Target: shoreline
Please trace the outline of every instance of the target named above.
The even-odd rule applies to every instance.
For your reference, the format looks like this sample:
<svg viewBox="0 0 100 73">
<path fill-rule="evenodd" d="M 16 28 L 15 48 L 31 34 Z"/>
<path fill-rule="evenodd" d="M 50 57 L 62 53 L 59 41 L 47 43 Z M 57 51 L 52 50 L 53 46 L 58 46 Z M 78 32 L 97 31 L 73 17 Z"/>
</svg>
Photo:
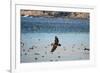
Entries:
<svg viewBox="0 0 100 73">
<path fill-rule="evenodd" d="M 90 17 L 88 12 L 65 12 L 61 11 L 63 12 L 59 11 L 48 11 L 40 10 L 42 11 L 38 10 L 23 10 L 22 8 L 20 15 L 23 16 L 34 16 L 39 17 L 37 16 L 45 17 L 49 17 L 54 18 L 58 17 L 69 18 L 74 18 L 85 19 L 89 19 L 89 17 Z"/>
<path fill-rule="evenodd" d="M 78 19 L 82 20 L 80 19 L 85 20 L 89 20 L 89 18 L 85 18 L 73 17 L 62 17 L 64 16 L 59 17 L 49 16 L 40 16 L 28 15 L 21 15 L 21 17 L 37 17 L 50 18 L 57 18 L 70 19 Z"/>
</svg>

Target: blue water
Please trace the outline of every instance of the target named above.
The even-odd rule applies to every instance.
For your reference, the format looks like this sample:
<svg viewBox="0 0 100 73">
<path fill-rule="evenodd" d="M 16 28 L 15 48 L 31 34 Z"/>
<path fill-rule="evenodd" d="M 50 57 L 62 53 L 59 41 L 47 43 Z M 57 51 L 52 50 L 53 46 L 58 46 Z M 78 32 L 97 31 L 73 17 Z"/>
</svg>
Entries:
<svg viewBox="0 0 100 73">
<path fill-rule="evenodd" d="M 60 32 L 58 33 L 72 32 L 89 32 L 89 19 L 75 19 L 61 18 L 53 18 L 47 17 L 49 18 L 45 17 L 21 17 L 21 32 L 25 33 L 30 32 L 34 32 L 38 33 L 36 32 L 43 33 L 55 33 Z"/>
<path fill-rule="evenodd" d="M 21 43 L 21 63 L 25 63 L 42 62 L 61 61 L 78 60 L 89 60 L 90 51 L 84 51 L 84 48 L 89 48 L 90 50 L 89 43 L 89 20 L 87 19 L 75 19 L 59 18 L 55 18 L 39 17 L 21 17 L 21 42 L 25 43 L 24 44 L 24 47 Z M 61 45 L 59 48 L 58 46 L 54 53 L 52 53 L 50 52 L 52 48 L 51 43 L 54 43 L 55 36 L 57 36 L 59 38 L 59 42 Z M 34 47 L 34 49 L 28 49 L 31 48 Z"/>
</svg>

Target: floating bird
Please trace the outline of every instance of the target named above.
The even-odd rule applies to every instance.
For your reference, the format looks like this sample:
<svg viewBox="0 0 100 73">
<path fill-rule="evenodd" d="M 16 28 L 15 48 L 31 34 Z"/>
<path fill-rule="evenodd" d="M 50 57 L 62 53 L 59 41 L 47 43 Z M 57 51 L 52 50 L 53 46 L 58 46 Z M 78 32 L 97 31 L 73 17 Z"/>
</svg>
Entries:
<svg viewBox="0 0 100 73">
<path fill-rule="evenodd" d="M 51 52 L 54 52 L 56 50 L 57 46 L 61 46 L 61 44 L 59 44 L 59 40 L 57 36 L 55 36 L 55 40 L 54 43 L 51 44 L 51 46 L 53 46 L 51 50 Z"/>
</svg>

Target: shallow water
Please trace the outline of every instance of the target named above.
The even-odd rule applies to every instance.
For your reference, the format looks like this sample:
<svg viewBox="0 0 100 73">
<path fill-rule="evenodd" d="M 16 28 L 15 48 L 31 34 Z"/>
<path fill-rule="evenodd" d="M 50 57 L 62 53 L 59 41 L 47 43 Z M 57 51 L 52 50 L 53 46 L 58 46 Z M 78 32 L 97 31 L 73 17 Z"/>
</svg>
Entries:
<svg viewBox="0 0 100 73">
<path fill-rule="evenodd" d="M 85 48 L 90 49 L 89 44 L 89 19 L 76 19 L 62 18 L 58 17 L 60 18 L 40 17 L 21 17 L 21 54 L 21 63 L 26 63 L 37 62 L 41 62 L 56 61 L 60 61 L 83 60 L 89 60 L 89 56 L 90 52 L 88 50 L 84 50 Z M 59 45 L 53 53 L 50 52 L 52 48 L 51 43 L 54 43 L 55 37 L 56 35 L 59 39 L 59 43 L 62 45 L 60 47 Z"/>
<path fill-rule="evenodd" d="M 53 61 L 61 61 L 76 60 L 89 60 L 89 51 L 83 49 L 85 48 L 89 48 L 89 33 L 22 33 L 21 36 L 21 40 L 24 44 L 23 46 L 21 43 L 21 62 L 24 63 L 36 62 Z M 59 38 L 59 42 L 61 45 L 62 46 L 58 46 L 56 50 L 52 53 L 50 52 L 52 48 L 51 43 L 54 43 L 55 36 L 57 36 Z"/>
</svg>

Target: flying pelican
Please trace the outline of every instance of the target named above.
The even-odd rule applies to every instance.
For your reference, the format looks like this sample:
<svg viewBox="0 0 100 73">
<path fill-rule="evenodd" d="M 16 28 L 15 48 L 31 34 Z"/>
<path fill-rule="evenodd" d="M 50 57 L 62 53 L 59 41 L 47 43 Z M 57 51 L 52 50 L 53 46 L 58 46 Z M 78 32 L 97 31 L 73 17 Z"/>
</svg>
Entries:
<svg viewBox="0 0 100 73">
<path fill-rule="evenodd" d="M 57 46 L 61 46 L 61 44 L 59 44 L 59 40 L 57 36 L 55 36 L 55 40 L 54 43 L 51 44 L 51 46 L 53 46 L 51 50 L 51 52 L 54 52 L 56 50 Z"/>
</svg>

